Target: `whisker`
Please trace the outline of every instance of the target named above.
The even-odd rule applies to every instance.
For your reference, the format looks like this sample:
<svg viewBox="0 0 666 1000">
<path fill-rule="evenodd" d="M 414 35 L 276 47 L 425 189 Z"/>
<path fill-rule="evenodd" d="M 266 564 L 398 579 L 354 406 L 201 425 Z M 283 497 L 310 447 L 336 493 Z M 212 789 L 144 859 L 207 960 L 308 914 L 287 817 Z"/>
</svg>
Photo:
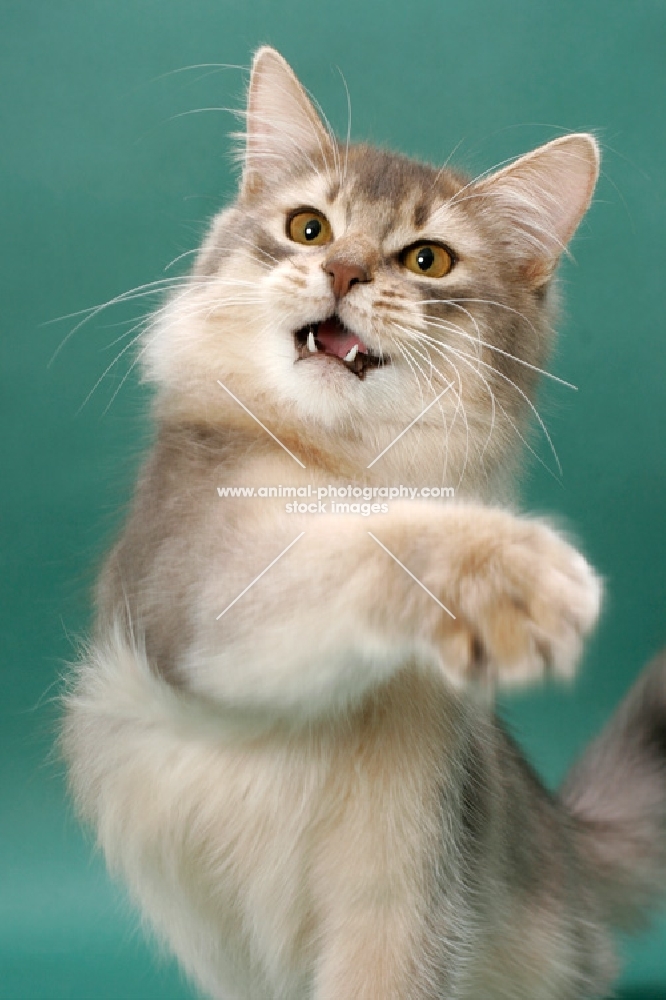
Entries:
<svg viewBox="0 0 666 1000">
<path fill-rule="evenodd" d="M 420 398 L 420 407 L 422 411 L 424 408 L 424 401 L 422 388 L 413 366 L 407 354 L 399 342 L 395 341 L 394 346 L 396 346 L 408 365 L 413 375 L 419 390 Z"/>
<path fill-rule="evenodd" d="M 148 296 L 160 293 L 172 287 L 177 287 L 190 280 L 186 277 L 172 277 L 167 279 L 160 279 L 122 294 L 104 303 L 94 307 L 83 309 L 47 322 L 53 323 L 83 315 L 82 319 L 71 329 L 60 343 L 49 360 L 47 367 L 50 367 L 73 335 L 97 315 L 106 309 L 114 305 L 131 301 Z M 140 291 L 143 287 L 144 291 Z"/>
<path fill-rule="evenodd" d="M 339 179 L 341 175 L 338 144 L 337 138 L 331 125 L 321 105 L 314 95 L 309 91 L 307 91 L 309 97 L 320 116 L 323 125 L 329 136 L 334 160 L 334 172 Z M 317 135 L 317 140 L 325 163 L 330 171 L 326 157 Z"/>
<path fill-rule="evenodd" d="M 449 304 L 454 305 L 459 302 L 466 302 L 486 304 L 491 305 L 509 312 L 518 317 L 529 327 L 531 332 L 538 337 L 538 331 L 534 325 L 525 314 L 516 309 L 498 301 L 466 296 L 459 296 L 451 299 L 440 299 L 422 300 L 422 304 Z"/>
<path fill-rule="evenodd" d="M 466 317 L 473 323 L 477 336 L 477 340 L 480 346 L 482 344 L 481 333 L 477 322 L 470 312 L 463 307 L 459 305 L 457 301 L 453 299 L 445 300 L 446 304 L 458 309 L 465 314 Z"/>
<path fill-rule="evenodd" d="M 351 129 L 352 117 L 350 92 L 345 78 L 340 67 L 336 67 L 341 78 L 345 89 L 347 104 L 347 123 L 345 147 L 344 169 L 342 177 L 342 185 L 346 184 L 348 164 L 348 158 L 351 136 Z"/>
<path fill-rule="evenodd" d="M 259 296 L 216 296 L 212 303 L 204 302 L 197 306 L 190 307 L 184 315 L 180 307 L 174 322 L 164 327 L 160 320 L 191 295 L 202 291 L 202 285 L 209 285 L 207 281 L 202 283 L 190 282 L 180 287 L 180 291 L 157 310 L 146 314 L 127 331 L 107 346 L 112 346 L 139 331 L 116 355 L 97 380 L 77 411 L 77 414 L 88 402 L 105 377 L 133 345 L 153 327 L 158 333 L 162 333 L 177 323 L 199 316 L 205 311 L 207 319 L 217 308 L 239 305 L 261 305 Z M 147 343 L 128 370 L 113 396 L 111 403 L 147 347 Z M 244 282 L 241 284 L 252 287 L 252 282 Z M 236 282 L 230 281 L 225 283 L 233 286 Z"/>
<path fill-rule="evenodd" d="M 510 378 L 500 371 L 489 364 L 474 356 L 473 360 L 477 363 L 491 370 L 493 374 L 501 378 L 513 387 L 525 401 L 535 417 L 547 441 L 556 463 L 560 477 L 562 474 L 562 468 L 554 445 L 550 435 L 544 422 L 535 406 L 523 390 L 513 382 Z M 447 345 L 447 349 L 461 359 L 473 357 L 457 348 Z M 422 336 L 431 341 L 434 340 L 423 333 Z M 549 468 L 543 463 L 545 468 Z"/>
<path fill-rule="evenodd" d="M 134 369 L 146 352 L 157 338 L 161 336 L 184 318 L 191 319 L 205 313 L 203 319 L 205 323 L 209 319 L 218 304 L 216 301 L 212 306 L 207 303 L 203 303 L 198 307 L 190 310 L 186 318 L 179 314 L 173 322 L 166 325 L 155 321 L 157 313 L 151 317 L 151 321 L 120 353 L 102 375 L 86 398 L 80 409 L 85 405 L 107 372 L 133 344 L 140 340 L 142 336 L 146 336 L 146 341 L 128 368 L 103 411 L 102 416 L 106 414 L 120 391 Z M 165 312 L 170 305 L 169 303 L 164 308 Z M 153 332 L 151 335 L 151 323 L 153 328 Z"/>
<path fill-rule="evenodd" d="M 104 345 L 104 349 L 108 350 L 125 339 L 130 336 L 143 325 L 148 323 L 154 315 L 153 311 L 148 311 L 137 321 L 134 324 L 130 329 L 125 331 L 108 344 Z M 131 319 L 125 322 L 132 322 Z"/>
<path fill-rule="evenodd" d="M 412 343 L 410 345 L 412 349 L 420 358 L 428 363 L 430 367 L 430 375 L 427 374 L 413 357 L 412 351 L 404 344 L 403 345 L 410 355 L 419 369 L 419 371 L 431 390 L 436 393 L 436 390 L 432 383 L 432 378 L 433 374 L 436 374 L 443 378 L 442 374 L 435 368 L 429 355 L 426 358 Z"/>
<path fill-rule="evenodd" d="M 186 257 L 198 253 L 200 248 L 195 248 L 184 252 L 180 254 L 171 261 L 163 268 L 164 273 L 177 263 L 177 262 Z"/>
<path fill-rule="evenodd" d="M 491 431 L 487 438 L 481 457 L 484 455 L 490 440 L 495 421 L 495 402 L 510 425 L 525 447 L 554 479 L 561 484 L 561 479 L 557 477 L 549 467 L 531 446 L 499 400 L 496 401 L 495 396 L 488 382 L 479 371 L 472 366 L 464 358 L 460 358 L 461 361 L 471 367 L 477 377 L 483 381 L 491 397 L 493 409 L 493 414 L 491 422 Z"/>
<path fill-rule="evenodd" d="M 452 431 L 459 413 L 461 414 L 465 427 L 465 455 L 462 472 L 459 478 L 458 485 L 459 486 L 464 476 L 467 467 L 469 454 L 469 426 L 462 396 L 462 380 L 458 369 L 448 356 L 442 350 L 435 348 L 437 351 L 453 369 L 458 381 L 458 391 L 453 390 L 456 401 L 456 407 L 452 419 L 450 428 L 447 429 L 447 457 L 445 469 L 448 465 L 448 437 Z M 398 329 L 410 336 L 419 339 L 423 339 L 423 335 L 417 333 L 417 331 L 411 331 L 396 324 Z M 438 372 L 444 380 L 445 376 Z M 444 423 L 446 429 L 446 420 Z"/>
<path fill-rule="evenodd" d="M 139 322 L 129 331 L 124 334 L 119 340 L 131 335 L 137 328 L 140 332 L 128 342 L 116 355 L 95 383 L 87 395 L 78 409 L 77 414 L 85 407 L 99 385 L 121 358 L 141 337 L 148 329 L 151 322 L 155 324 L 157 319 L 165 310 L 187 294 L 187 289 L 185 289 L 182 294 L 170 303 L 162 307 L 155 313 L 149 314 L 147 318 Z"/>
<path fill-rule="evenodd" d="M 489 395 L 491 406 L 491 414 L 490 427 L 483 446 L 480 453 L 480 458 L 482 461 L 491 440 L 496 421 L 496 404 L 495 395 L 489 382 L 477 368 L 466 361 L 464 363 L 471 367 L 474 373 L 483 383 Z M 448 363 L 452 363 L 443 349 L 430 343 L 429 346 L 444 358 Z M 413 334 L 420 342 L 424 336 L 417 331 L 412 331 Z"/>
<path fill-rule="evenodd" d="M 171 277 L 154 281 L 123 293 L 101 304 L 50 320 L 41 325 L 51 324 L 70 318 L 83 315 L 82 319 L 70 330 L 55 350 L 46 367 L 50 367 L 65 346 L 74 334 L 103 311 L 115 305 L 126 303 L 174 289 L 186 287 L 193 291 L 209 285 L 220 286 L 231 286 L 256 288 L 256 282 L 234 279 L 223 279 L 207 277 L 203 278 L 189 275 Z"/>
<path fill-rule="evenodd" d="M 431 389 L 434 394 L 438 395 L 438 390 L 432 383 L 432 375 L 434 375 L 447 384 L 450 384 L 450 380 L 433 365 L 432 359 L 428 353 L 426 358 L 412 342 L 411 349 L 430 365 L 431 376 L 425 376 Z M 437 399 L 437 406 L 440 413 L 445 434 L 445 453 L 444 462 L 442 470 L 442 484 L 445 480 L 448 466 L 449 442 L 449 432 L 445 414 L 441 399 Z M 413 357 L 412 352 L 406 344 L 402 345 L 407 353 L 412 356 L 412 359 L 422 373 L 425 374 L 418 363 Z"/>
<path fill-rule="evenodd" d="M 220 63 L 199 63 L 177 68 L 158 75 L 152 78 L 150 82 L 153 83 L 171 76 L 199 69 L 206 69 L 210 68 L 221 69 L 230 69 L 246 71 L 248 67 L 240 65 Z"/>
<path fill-rule="evenodd" d="M 278 258 L 271 254 L 263 248 L 259 246 L 252 240 L 239 234 L 235 234 L 235 238 L 249 245 L 254 249 L 258 250 L 272 262 L 275 264 L 281 263 Z M 265 264 L 266 267 L 271 266 Z M 258 263 L 264 263 L 263 261 Z"/>
<path fill-rule="evenodd" d="M 450 358 L 444 356 L 448 364 L 452 367 L 458 381 L 458 390 L 455 394 L 457 402 L 452 421 L 450 431 L 452 431 L 459 413 L 461 413 L 465 429 L 465 451 L 463 464 L 457 485 L 458 488 L 463 481 L 469 460 L 470 440 L 469 422 L 468 421 L 463 398 L 463 382 L 457 367 Z"/>
<path fill-rule="evenodd" d="M 508 352 L 497 346 L 487 342 L 473 337 L 457 325 L 437 318 L 428 316 L 423 319 L 428 325 L 437 327 L 443 330 L 455 333 L 496 353 L 498 353 L 533 371 L 562 385 L 577 392 L 577 386 L 557 376 L 550 372 L 532 364 L 523 359 Z"/>
<path fill-rule="evenodd" d="M 149 289 L 155 286 L 160 286 L 162 291 L 169 283 L 176 282 L 183 282 L 187 280 L 187 276 L 171 276 L 171 277 L 154 281 L 141 285 L 122 293 L 122 295 L 110 300 L 102 305 L 103 306 L 114 304 L 125 296 L 131 295 L 143 289 Z M 42 326 L 52 325 L 67 319 L 71 319 L 93 311 L 101 306 L 94 306 L 85 308 L 42 322 Z"/>
<path fill-rule="evenodd" d="M 128 342 L 114 358 L 99 377 L 75 413 L 78 415 L 87 404 L 98 387 L 106 376 L 113 368 L 121 358 L 141 337 L 143 331 L 141 331 Z"/>
<path fill-rule="evenodd" d="M 429 190 L 431 192 L 436 186 L 440 178 L 446 169 L 459 148 L 465 140 L 462 137 L 454 147 L 451 152 L 437 172 Z"/>
<path fill-rule="evenodd" d="M 246 112 L 242 110 L 225 107 L 220 107 L 210 106 L 212 107 L 207 107 L 191 109 L 171 115 L 166 121 L 172 121 L 183 117 L 198 114 L 218 112 L 231 114 L 236 117 L 242 116 L 246 114 Z"/>
</svg>

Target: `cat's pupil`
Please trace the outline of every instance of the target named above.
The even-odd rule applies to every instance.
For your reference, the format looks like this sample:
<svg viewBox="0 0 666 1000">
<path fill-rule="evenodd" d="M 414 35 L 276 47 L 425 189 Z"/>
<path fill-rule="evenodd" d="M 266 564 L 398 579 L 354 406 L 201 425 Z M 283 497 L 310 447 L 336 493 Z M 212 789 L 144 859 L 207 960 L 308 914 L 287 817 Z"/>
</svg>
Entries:
<svg viewBox="0 0 666 1000">
<path fill-rule="evenodd" d="M 316 239 L 320 235 L 322 228 L 320 221 L 316 219 L 311 219 L 304 228 L 304 232 L 305 238 L 309 241 Z"/>
<path fill-rule="evenodd" d="M 428 271 L 432 266 L 435 260 L 435 256 L 432 249 L 428 247 L 424 247 L 419 252 L 416 259 L 419 267 L 422 271 Z"/>
</svg>

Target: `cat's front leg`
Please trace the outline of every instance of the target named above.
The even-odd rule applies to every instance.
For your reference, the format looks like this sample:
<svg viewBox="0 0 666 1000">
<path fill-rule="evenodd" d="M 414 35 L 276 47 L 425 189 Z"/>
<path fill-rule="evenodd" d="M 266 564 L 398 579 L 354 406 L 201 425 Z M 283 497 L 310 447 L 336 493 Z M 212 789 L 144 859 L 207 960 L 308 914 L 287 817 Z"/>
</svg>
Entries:
<svg viewBox="0 0 666 1000">
<path fill-rule="evenodd" d="M 441 621 L 442 630 L 438 644 L 445 673 L 456 683 L 478 680 L 509 685 L 528 682 L 549 673 L 567 678 L 572 676 L 581 652 L 583 638 L 596 622 L 601 602 L 601 583 L 583 556 L 554 530 L 542 522 L 514 516 L 501 511 L 479 508 L 464 508 L 459 512 L 458 529 L 447 556 L 440 590 L 446 590 L 457 619 L 453 622 Z"/>
<path fill-rule="evenodd" d="M 190 647 L 182 669 L 183 683 L 236 706 L 263 706 L 273 712 L 323 713 L 358 700 L 411 660 L 436 667 L 457 685 L 473 682 L 521 683 L 549 672 L 570 677 L 580 652 L 582 639 L 597 618 L 601 586 L 582 555 L 545 524 L 477 505 L 395 504 L 386 517 L 297 520 L 247 523 L 241 545 L 225 560 L 215 557 L 193 609 L 197 639 Z M 257 580 L 245 594 L 242 583 Z M 273 556 L 270 572 L 261 572 Z"/>
</svg>

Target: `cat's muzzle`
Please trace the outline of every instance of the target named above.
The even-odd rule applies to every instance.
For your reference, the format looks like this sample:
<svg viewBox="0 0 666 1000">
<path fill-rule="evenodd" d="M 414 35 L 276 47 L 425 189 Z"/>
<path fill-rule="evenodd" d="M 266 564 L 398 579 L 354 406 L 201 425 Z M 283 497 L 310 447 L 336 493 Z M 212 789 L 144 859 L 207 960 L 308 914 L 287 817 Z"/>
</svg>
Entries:
<svg viewBox="0 0 666 1000">
<path fill-rule="evenodd" d="M 375 352 L 368 348 L 357 334 L 345 327 L 336 314 L 322 321 L 308 324 L 294 333 L 297 356 L 296 361 L 310 360 L 337 361 L 360 379 L 364 379 L 368 370 L 385 366 L 390 363 L 390 356 Z"/>
</svg>

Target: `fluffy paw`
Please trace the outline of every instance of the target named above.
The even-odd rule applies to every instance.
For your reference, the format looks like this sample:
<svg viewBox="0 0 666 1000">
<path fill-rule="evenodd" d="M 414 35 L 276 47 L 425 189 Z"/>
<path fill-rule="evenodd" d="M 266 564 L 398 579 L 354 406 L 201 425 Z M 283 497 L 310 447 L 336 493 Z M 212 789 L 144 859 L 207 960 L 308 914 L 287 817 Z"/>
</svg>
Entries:
<svg viewBox="0 0 666 1000">
<path fill-rule="evenodd" d="M 440 646 L 445 670 L 456 680 L 498 681 L 505 684 L 524 683 L 550 673 L 565 677 L 572 677 L 581 652 L 583 639 L 597 620 L 601 601 L 601 583 L 582 555 L 546 525 L 492 512 L 480 530 L 470 532 L 470 544 L 462 546 L 452 596 L 456 622 L 446 622 Z"/>
</svg>

